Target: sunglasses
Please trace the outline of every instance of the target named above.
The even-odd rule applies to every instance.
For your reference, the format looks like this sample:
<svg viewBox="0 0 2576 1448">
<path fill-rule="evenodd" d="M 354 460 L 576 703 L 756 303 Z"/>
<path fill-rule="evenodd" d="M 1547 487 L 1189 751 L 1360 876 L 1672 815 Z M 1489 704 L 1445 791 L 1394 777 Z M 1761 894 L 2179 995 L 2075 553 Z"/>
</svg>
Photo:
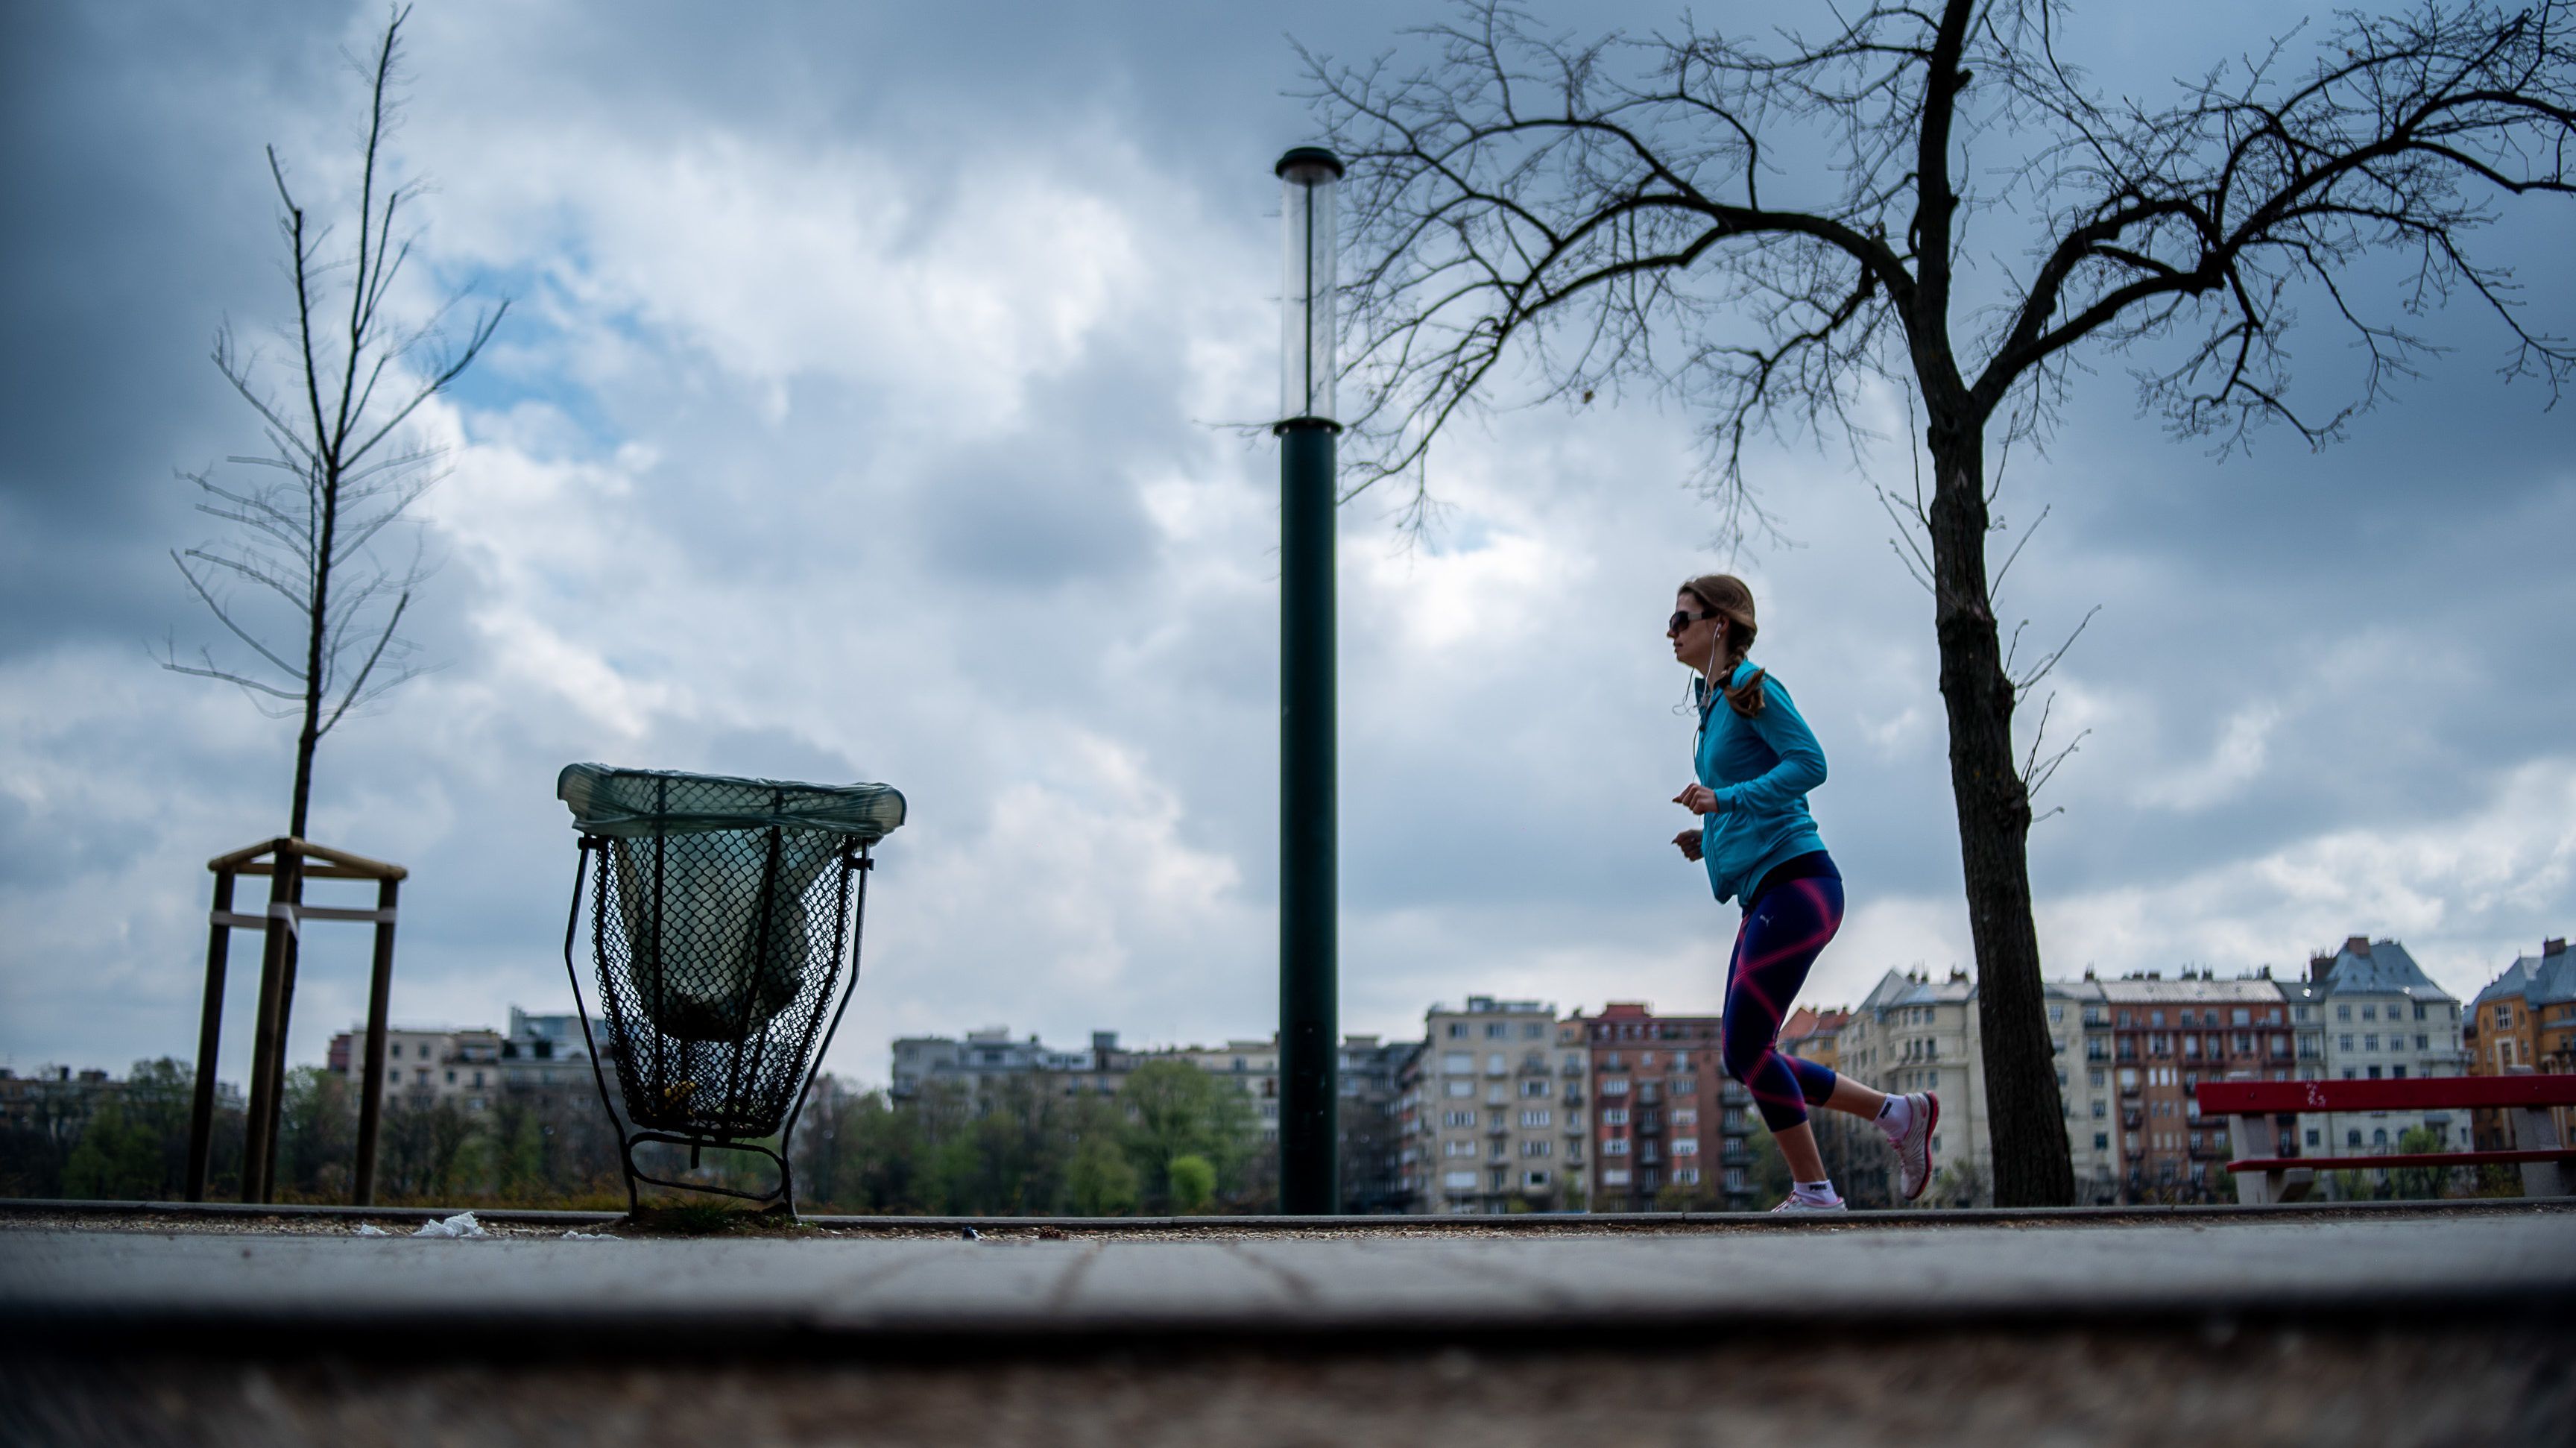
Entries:
<svg viewBox="0 0 2576 1448">
<path fill-rule="evenodd" d="M 1693 614 L 1676 610 L 1668 620 L 1667 633 L 1678 632 L 1690 624 L 1719 616 L 1715 614 Z"/>
</svg>

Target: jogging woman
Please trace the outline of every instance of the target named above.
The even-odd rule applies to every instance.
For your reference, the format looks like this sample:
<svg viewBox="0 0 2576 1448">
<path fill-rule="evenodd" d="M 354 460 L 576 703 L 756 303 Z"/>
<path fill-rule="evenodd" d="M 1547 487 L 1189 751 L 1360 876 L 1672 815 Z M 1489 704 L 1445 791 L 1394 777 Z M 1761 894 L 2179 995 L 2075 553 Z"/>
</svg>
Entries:
<svg viewBox="0 0 2576 1448">
<path fill-rule="evenodd" d="M 1823 1165 L 1807 1115 L 1811 1104 L 1869 1118 L 1882 1130 L 1899 1157 L 1901 1202 L 1919 1197 L 1930 1177 L 1929 1143 L 1940 1109 L 1933 1092 L 1890 1096 L 1775 1048 L 1781 1024 L 1812 965 L 1841 924 L 1844 884 L 1814 825 L 1804 796 L 1827 778 L 1824 754 L 1784 688 L 1746 658 L 1757 632 L 1753 597 L 1742 580 L 1720 573 L 1683 583 L 1666 629 L 1676 658 L 1699 674 L 1691 690 L 1699 721 L 1695 743 L 1695 779 L 1673 801 L 1704 819 L 1673 839 L 1686 859 L 1703 862 L 1718 902 L 1740 897 L 1743 911 L 1729 966 L 1720 1032 L 1724 1071 L 1751 1094 L 1791 1171 L 1795 1189 L 1774 1211 L 1845 1211 Z"/>
</svg>

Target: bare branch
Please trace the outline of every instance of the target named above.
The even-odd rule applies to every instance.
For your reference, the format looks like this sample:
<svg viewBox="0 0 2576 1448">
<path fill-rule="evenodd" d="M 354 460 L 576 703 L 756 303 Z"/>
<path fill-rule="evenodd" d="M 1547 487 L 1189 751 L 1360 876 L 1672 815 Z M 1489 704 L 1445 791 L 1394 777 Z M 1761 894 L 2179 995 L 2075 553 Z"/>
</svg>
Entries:
<svg viewBox="0 0 2576 1448">
<path fill-rule="evenodd" d="M 415 242 L 417 185 L 393 175 L 387 146 L 398 119 L 404 8 L 393 9 L 368 56 L 350 58 L 369 95 L 355 195 L 352 249 L 327 255 L 333 228 L 309 217 L 274 146 L 266 150 L 291 288 L 296 404 L 277 404 L 259 381 L 260 359 L 239 346 L 228 323 L 217 328 L 213 364 L 256 416 L 271 452 L 229 459 L 262 480 L 231 486 L 204 472 L 182 474 L 203 492 L 200 511 L 232 527 L 231 539 L 173 553 L 185 581 L 219 626 L 277 678 L 219 663 L 207 649 L 191 664 L 164 647 L 165 668 L 236 684 L 263 700 L 295 700 L 301 717 L 289 832 L 304 832 L 315 746 L 345 717 L 419 672 L 399 631 L 425 575 L 416 543 L 412 563 L 398 572 L 377 563 L 374 552 L 443 474 L 442 451 L 403 436 L 421 407 L 456 381 L 482 354 L 509 308 L 506 299 L 478 313 L 450 346 L 451 298 L 414 317 L 396 293 Z M 283 600 L 301 620 L 299 650 L 272 640 L 229 603 L 218 583 L 251 584 Z"/>
</svg>

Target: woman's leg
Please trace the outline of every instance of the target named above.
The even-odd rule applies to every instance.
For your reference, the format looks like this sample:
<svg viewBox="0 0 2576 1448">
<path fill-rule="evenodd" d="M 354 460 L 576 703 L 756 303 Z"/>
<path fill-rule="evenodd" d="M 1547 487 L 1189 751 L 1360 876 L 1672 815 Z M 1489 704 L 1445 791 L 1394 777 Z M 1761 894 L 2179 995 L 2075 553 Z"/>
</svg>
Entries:
<svg viewBox="0 0 2576 1448">
<path fill-rule="evenodd" d="M 1838 1093 L 1839 1077 L 1823 1065 L 1784 1055 L 1775 1050 L 1779 1027 L 1814 961 L 1839 927 L 1843 903 L 1842 882 L 1829 876 L 1786 882 L 1767 893 L 1741 924 L 1731 962 L 1722 1023 L 1722 1059 L 1728 1075 L 1746 1087 L 1800 1182 L 1824 1180 L 1807 1119 L 1807 1106 L 1829 1104 Z"/>
<path fill-rule="evenodd" d="M 1820 1104 L 1830 1109 L 1845 1113 L 1874 1119 L 1880 1114 L 1888 1095 L 1862 1084 L 1845 1075 L 1837 1074 L 1832 1094 Z"/>
</svg>

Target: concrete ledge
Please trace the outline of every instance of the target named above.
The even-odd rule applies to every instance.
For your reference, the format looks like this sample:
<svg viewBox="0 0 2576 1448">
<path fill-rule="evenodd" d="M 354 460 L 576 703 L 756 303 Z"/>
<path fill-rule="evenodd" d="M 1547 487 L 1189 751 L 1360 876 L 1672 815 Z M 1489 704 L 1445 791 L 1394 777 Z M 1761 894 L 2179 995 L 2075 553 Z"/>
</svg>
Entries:
<svg viewBox="0 0 2576 1448">
<path fill-rule="evenodd" d="M 1856 1211 L 1828 1216 L 1745 1213 L 1535 1213 L 1482 1216 L 1325 1216 L 1225 1215 L 1173 1217 L 977 1217 L 807 1214 L 801 1222 L 841 1232 L 958 1236 L 968 1229 L 995 1236 L 1022 1235 L 1046 1228 L 1087 1235 L 1284 1233 L 1338 1236 L 1356 1234 L 1613 1234 L 1638 1231 L 1711 1230 L 1802 1231 L 1856 1226 L 1938 1229 L 1972 1226 L 2159 1225 L 2240 1221 L 2332 1221 L 2576 1214 L 2576 1198 L 2483 1198 L 2445 1201 L 2323 1202 L 2047 1208 L 1971 1208 Z M 0 1198 L 0 1229 L 13 1218 L 50 1217 L 143 1223 L 155 1220 L 239 1223 L 243 1230 L 256 1230 L 262 1218 L 296 1222 L 425 1222 L 470 1209 L 484 1223 L 587 1228 L 623 1221 L 626 1213 L 494 1207 L 408 1207 Z"/>
<path fill-rule="evenodd" d="M 2563 1304 L 2576 1294 L 2576 1211 L 2508 1202 L 2503 1209 L 2387 1211 L 2215 1209 L 2148 1222 L 2052 1214 L 1923 1225 L 1853 1216 L 1738 1231 L 1739 1220 L 1533 1235 L 1345 1231 L 1304 1219 L 1221 1219 L 1225 1226 L 1162 1239 L 1107 1232 L 1050 1241 L 1017 1232 L 980 1241 L 823 1228 L 793 1239 L 566 1241 L 549 1234 L 465 1241 L 307 1233 L 88 1231 L 26 1227 L 0 1232 L 0 1335 L 23 1344 L 150 1339 L 195 1352 L 274 1353 L 290 1342 L 355 1351 L 471 1355 L 506 1351 L 702 1357 L 712 1352 L 970 1352 L 1001 1342 L 1091 1350 L 1108 1340 L 1261 1341 L 1387 1338 L 1559 1342 L 1631 1335 L 1720 1339 L 1809 1326 L 1880 1333 L 1964 1327 L 2236 1330 L 2237 1324 L 2537 1324 L 2564 1339 Z"/>
</svg>

